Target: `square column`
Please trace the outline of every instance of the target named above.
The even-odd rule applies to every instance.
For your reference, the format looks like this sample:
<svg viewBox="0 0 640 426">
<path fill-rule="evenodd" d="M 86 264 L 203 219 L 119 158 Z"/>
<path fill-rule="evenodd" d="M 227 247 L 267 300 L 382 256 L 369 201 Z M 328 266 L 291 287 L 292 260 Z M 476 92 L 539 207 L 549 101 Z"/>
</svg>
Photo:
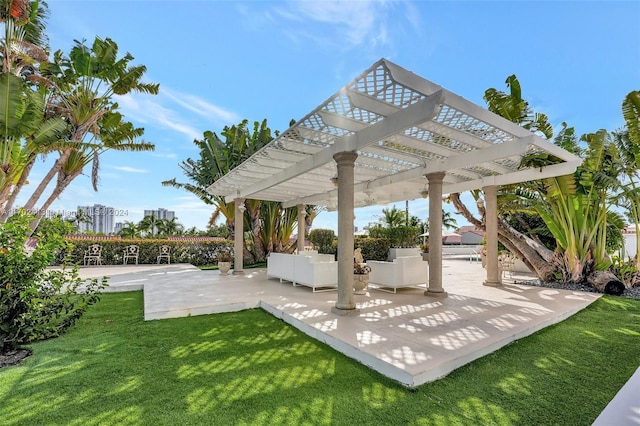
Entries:
<svg viewBox="0 0 640 426">
<path fill-rule="evenodd" d="M 233 275 L 240 275 L 244 274 L 243 267 L 244 241 L 244 234 L 243 227 L 245 207 L 243 198 L 236 198 L 234 201 L 234 268 Z"/>
<path fill-rule="evenodd" d="M 500 273 L 498 265 L 498 244 L 497 195 L 498 187 L 494 185 L 481 188 L 483 189 L 486 207 L 485 225 L 486 235 L 486 264 L 487 278 L 483 285 L 488 286 L 497 287 L 502 285 Z"/>
<path fill-rule="evenodd" d="M 336 304 L 331 311 L 340 315 L 356 315 L 360 312 L 356 307 L 353 296 L 353 263 L 354 237 L 353 233 L 354 225 L 354 164 L 358 153 L 351 151 L 337 153 L 333 157 L 337 164 L 338 181 L 338 299 Z"/>
<path fill-rule="evenodd" d="M 304 204 L 297 204 L 297 223 L 298 231 L 297 250 L 299 255 L 304 252 L 305 239 L 306 235 L 306 224 L 305 220 L 306 212 Z"/>
<path fill-rule="evenodd" d="M 428 180 L 429 202 L 429 276 L 428 289 L 424 293 L 425 296 L 438 297 L 448 297 L 442 286 L 442 189 L 445 172 L 436 172 L 425 175 Z"/>
</svg>

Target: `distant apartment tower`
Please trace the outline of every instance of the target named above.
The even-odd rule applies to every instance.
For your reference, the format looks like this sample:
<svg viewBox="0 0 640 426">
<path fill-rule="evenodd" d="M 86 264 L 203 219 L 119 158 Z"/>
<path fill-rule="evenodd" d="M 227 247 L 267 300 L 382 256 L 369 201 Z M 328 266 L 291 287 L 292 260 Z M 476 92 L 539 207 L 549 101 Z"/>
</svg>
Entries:
<svg viewBox="0 0 640 426">
<path fill-rule="evenodd" d="M 162 208 L 158 208 L 157 210 L 144 210 L 144 217 L 154 215 L 156 219 L 162 219 L 171 220 L 175 218 L 175 211 L 170 211 L 166 209 Z"/>
<path fill-rule="evenodd" d="M 81 210 L 87 217 L 91 219 L 91 223 L 82 222 L 78 224 L 79 232 L 83 233 L 87 231 L 91 231 L 97 233 L 112 234 L 114 227 L 114 208 L 98 204 L 94 204 L 93 206 L 78 206 L 78 210 Z"/>
<path fill-rule="evenodd" d="M 115 234 L 119 234 L 122 231 L 124 224 L 123 222 L 116 222 L 114 228 L 114 232 Z"/>
</svg>

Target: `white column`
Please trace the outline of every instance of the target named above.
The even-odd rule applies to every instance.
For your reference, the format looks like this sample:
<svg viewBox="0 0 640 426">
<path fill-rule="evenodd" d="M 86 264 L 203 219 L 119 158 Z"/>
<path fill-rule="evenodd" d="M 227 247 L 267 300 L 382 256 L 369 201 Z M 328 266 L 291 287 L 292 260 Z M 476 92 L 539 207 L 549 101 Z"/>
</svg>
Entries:
<svg viewBox="0 0 640 426">
<path fill-rule="evenodd" d="M 429 196 L 429 278 L 428 289 L 423 295 L 435 297 L 446 297 L 447 295 L 443 288 L 442 281 L 442 185 L 445 172 L 435 172 L 427 175 Z"/>
<path fill-rule="evenodd" d="M 486 231 L 486 265 L 487 277 L 483 285 L 496 287 L 502 285 L 500 273 L 498 265 L 498 257 L 497 206 L 497 194 L 498 188 L 496 185 L 483 187 L 486 209 L 485 225 Z"/>
<path fill-rule="evenodd" d="M 233 275 L 240 275 L 244 274 L 243 267 L 244 241 L 243 223 L 245 207 L 243 198 L 236 198 L 234 201 L 235 206 L 234 211 L 234 268 Z"/>
<path fill-rule="evenodd" d="M 305 239 L 305 235 L 306 225 L 305 220 L 306 212 L 304 204 L 297 204 L 297 219 L 298 233 L 297 248 L 298 254 L 304 253 Z"/>
<path fill-rule="evenodd" d="M 353 284 L 354 218 L 354 163 L 357 157 L 357 153 L 352 151 L 336 153 L 333 157 L 337 164 L 338 180 L 338 299 L 336 304 L 331 311 L 340 315 L 355 315 L 359 313 L 353 298 Z"/>
</svg>

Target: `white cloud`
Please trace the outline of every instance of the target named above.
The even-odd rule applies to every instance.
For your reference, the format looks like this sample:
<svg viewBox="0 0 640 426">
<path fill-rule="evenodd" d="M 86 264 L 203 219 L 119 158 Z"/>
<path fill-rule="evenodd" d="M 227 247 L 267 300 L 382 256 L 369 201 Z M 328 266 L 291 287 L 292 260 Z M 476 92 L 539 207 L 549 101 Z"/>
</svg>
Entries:
<svg viewBox="0 0 640 426">
<path fill-rule="evenodd" d="M 134 173 L 149 173 L 149 170 L 136 168 L 128 166 L 113 166 L 114 169 L 125 172 Z"/>
<path fill-rule="evenodd" d="M 116 97 L 122 111 L 126 118 L 138 125 L 170 129 L 186 136 L 189 141 L 202 138 L 202 128 L 206 125 L 214 124 L 219 125 L 225 125 L 239 121 L 240 116 L 219 106 L 212 104 L 197 96 L 169 89 L 162 86 L 159 94 L 155 96 L 134 93 Z M 197 117 L 204 119 L 202 122 L 198 122 Z"/>
<path fill-rule="evenodd" d="M 234 123 L 240 120 L 239 115 L 216 105 L 212 104 L 197 96 L 186 93 L 179 92 L 166 88 L 162 88 L 161 93 L 165 95 L 173 101 L 184 108 L 214 122 L 219 122 L 223 124 Z"/>
<path fill-rule="evenodd" d="M 162 98 L 156 98 L 152 100 L 148 98 L 143 98 L 138 94 L 129 94 L 124 96 L 118 96 L 117 100 L 123 113 L 127 119 L 132 121 L 135 125 L 139 122 L 167 129 L 171 129 L 179 133 L 186 135 L 189 140 L 197 139 L 201 137 L 201 131 L 192 126 L 175 111 L 162 105 Z"/>
<path fill-rule="evenodd" d="M 151 155 L 155 157 L 161 158 L 165 158 L 172 159 L 177 157 L 177 154 L 173 153 L 162 153 L 152 152 Z"/>
<path fill-rule="evenodd" d="M 390 43 L 389 35 L 388 18 L 390 10 L 396 2 L 390 1 L 350 1 L 328 0 L 326 1 L 293 1 L 287 2 L 287 9 L 277 8 L 276 12 L 280 18 L 296 24 L 304 24 L 309 20 L 332 27 L 334 34 L 333 38 L 321 37 L 315 37 L 307 30 L 293 29 L 284 27 L 286 34 L 291 38 L 295 34 L 313 40 L 317 43 L 339 45 L 350 48 L 366 45 L 373 47 Z"/>
</svg>

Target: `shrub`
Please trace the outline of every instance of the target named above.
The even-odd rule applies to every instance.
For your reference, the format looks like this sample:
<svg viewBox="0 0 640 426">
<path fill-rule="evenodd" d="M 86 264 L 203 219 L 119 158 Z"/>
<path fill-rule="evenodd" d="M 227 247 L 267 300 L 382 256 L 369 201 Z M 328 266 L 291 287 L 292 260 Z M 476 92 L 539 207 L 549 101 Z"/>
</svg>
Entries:
<svg viewBox="0 0 640 426">
<path fill-rule="evenodd" d="M 309 239 L 313 245 L 316 250 L 320 253 L 330 254 L 334 252 L 332 248 L 333 242 L 335 238 L 335 234 L 333 230 L 327 229 L 312 229 L 309 234 Z"/>
<path fill-rule="evenodd" d="M 380 238 L 389 240 L 391 247 L 415 247 L 417 244 L 417 236 L 422 232 L 419 226 L 403 226 L 385 227 L 378 225 L 370 228 L 369 233 L 370 237 L 376 238 Z"/>
<path fill-rule="evenodd" d="M 14 349 L 20 344 L 58 336 L 79 319 L 89 306 L 98 301 L 98 293 L 106 284 L 106 278 L 91 280 L 82 292 L 77 292 L 83 281 L 79 278 L 77 269 L 47 270 L 58 252 L 66 246 L 64 238 L 52 228 L 46 229 L 34 236 L 39 240 L 32 253 L 28 254 L 24 248 L 31 231 L 28 224 L 35 218 L 21 211 L 0 226 L 0 352 L 6 352 Z"/>
<path fill-rule="evenodd" d="M 360 248 L 365 261 L 370 260 L 383 261 L 387 260 L 390 247 L 390 243 L 388 239 L 382 238 L 357 238 L 354 242 L 354 248 Z"/>
<path fill-rule="evenodd" d="M 204 241 L 181 241 L 158 239 L 128 239 L 96 240 L 85 239 L 81 240 L 73 240 L 73 246 L 57 256 L 60 263 L 67 252 L 71 262 L 82 265 L 85 251 L 92 244 L 102 244 L 102 265 L 123 264 L 123 251 L 126 246 L 134 244 L 140 247 L 139 264 L 152 264 L 157 263 L 157 257 L 160 251 L 160 246 L 165 245 L 170 246 L 171 263 L 188 263 L 196 266 L 217 264 L 219 254 L 233 250 L 233 241 L 226 240 Z"/>
</svg>

